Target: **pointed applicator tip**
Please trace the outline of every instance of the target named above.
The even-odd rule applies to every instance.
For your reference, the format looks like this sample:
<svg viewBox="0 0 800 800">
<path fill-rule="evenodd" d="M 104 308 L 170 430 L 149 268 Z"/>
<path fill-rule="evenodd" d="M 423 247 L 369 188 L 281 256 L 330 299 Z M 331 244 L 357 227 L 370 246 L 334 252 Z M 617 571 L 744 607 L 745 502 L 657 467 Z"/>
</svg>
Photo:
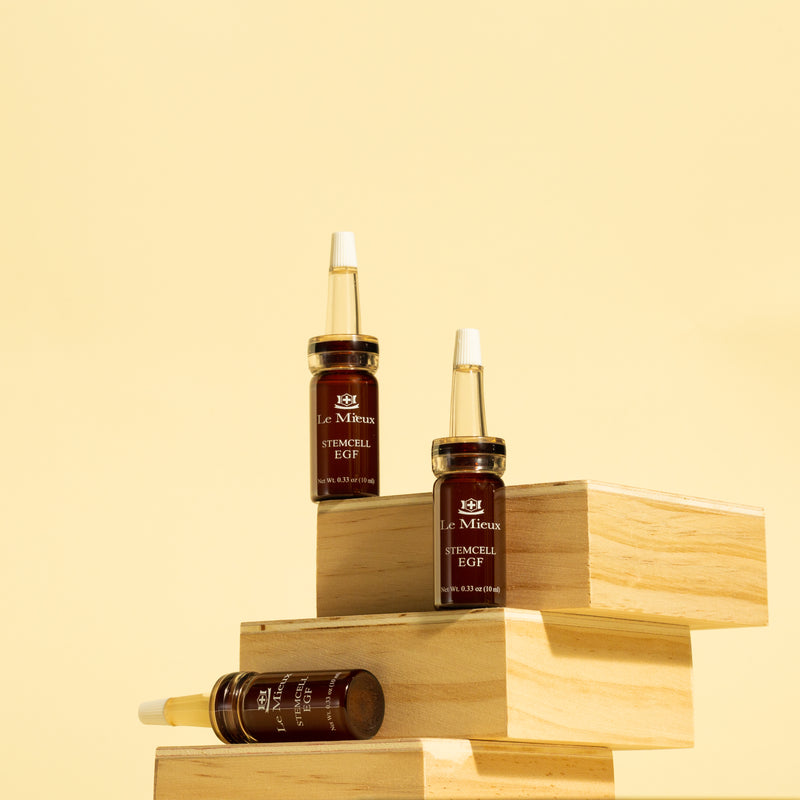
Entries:
<svg viewBox="0 0 800 800">
<path fill-rule="evenodd" d="M 463 366 L 482 366 L 480 339 L 480 334 L 479 330 L 472 328 L 463 328 L 457 330 L 456 334 L 454 358 L 454 367 Z"/>
<path fill-rule="evenodd" d="M 343 231 L 341 232 L 334 232 L 332 235 L 330 265 L 331 268 L 342 267 L 350 267 L 357 268 L 356 250 L 354 232 Z"/>
</svg>

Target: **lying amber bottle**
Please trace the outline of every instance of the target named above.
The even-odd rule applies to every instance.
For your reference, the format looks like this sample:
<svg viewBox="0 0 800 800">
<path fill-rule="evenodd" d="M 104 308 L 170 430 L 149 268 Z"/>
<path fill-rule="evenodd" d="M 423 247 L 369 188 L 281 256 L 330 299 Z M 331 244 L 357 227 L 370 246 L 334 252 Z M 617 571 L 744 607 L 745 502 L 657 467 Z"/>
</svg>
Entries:
<svg viewBox="0 0 800 800">
<path fill-rule="evenodd" d="M 139 718 L 145 724 L 211 727 L 219 738 L 225 743 L 272 742 L 290 742 L 371 738 L 378 732 L 383 720 L 385 704 L 381 685 L 371 672 L 359 669 L 346 671 L 282 672 L 263 673 L 237 672 L 224 675 L 217 681 L 209 695 L 202 694 L 169 698 L 143 703 L 139 709 Z"/>
</svg>

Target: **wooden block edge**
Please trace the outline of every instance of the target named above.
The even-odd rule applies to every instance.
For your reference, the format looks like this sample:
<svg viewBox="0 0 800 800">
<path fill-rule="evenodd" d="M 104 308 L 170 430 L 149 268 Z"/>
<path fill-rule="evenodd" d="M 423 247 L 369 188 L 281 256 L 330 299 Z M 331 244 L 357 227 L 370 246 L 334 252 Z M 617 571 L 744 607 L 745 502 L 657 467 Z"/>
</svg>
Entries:
<svg viewBox="0 0 800 800">
<path fill-rule="evenodd" d="M 507 497 L 567 494 L 588 491 L 597 491 L 665 502 L 701 509 L 758 516 L 765 516 L 763 507 L 710 499 L 679 493 L 648 489 L 590 479 L 576 479 L 578 480 L 559 481 L 529 484 L 506 485 Z M 317 509 L 318 516 L 341 511 L 414 505 L 432 501 L 431 492 L 396 495 L 387 495 L 371 498 L 356 498 L 336 501 L 332 500 L 319 503 Z"/>
<path fill-rule="evenodd" d="M 317 752 L 324 753 L 349 752 L 415 752 L 424 751 L 446 756 L 453 752 L 466 752 L 465 748 L 482 751 L 512 753 L 516 751 L 543 756 L 570 756 L 605 759 L 611 754 L 610 749 L 602 746 L 578 745 L 516 740 L 464 739 L 425 737 L 407 738 L 328 741 L 297 743 L 214 744 L 208 745 L 176 745 L 160 746 L 156 748 L 156 758 L 182 759 L 262 756 L 270 753 L 312 755 Z"/>
<path fill-rule="evenodd" d="M 509 607 L 498 607 L 451 611 L 439 610 L 348 615 L 297 619 L 247 621 L 240 622 L 240 635 L 265 634 L 272 630 L 281 629 L 301 630 L 305 628 L 339 628 L 368 627 L 376 625 L 435 624 L 453 623 L 465 621 L 502 624 L 509 620 L 521 620 L 534 624 L 555 625 L 563 627 L 601 628 L 632 633 L 653 633 L 683 637 L 688 635 L 689 626 L 682 622 L 666 622 L 659 619 L 655 620 L 623 617 L 578 611 L 541 611 Z"/>
</svg>

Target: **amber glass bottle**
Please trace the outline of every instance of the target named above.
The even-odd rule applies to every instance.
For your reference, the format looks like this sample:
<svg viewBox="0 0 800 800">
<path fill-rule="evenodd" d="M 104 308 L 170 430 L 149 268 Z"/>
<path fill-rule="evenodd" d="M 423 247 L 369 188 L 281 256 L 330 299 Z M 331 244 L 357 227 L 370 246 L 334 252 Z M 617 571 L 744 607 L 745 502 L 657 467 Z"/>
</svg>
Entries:
<svg viewBox="0 0 800 800">
<path fill-rule="evenodd" d="M 483 389 L 483 369 L 481 361 L 479 331 L 472 329 L 461 329 L 457 332 L 451 398 L 450 436 L 434 440 L 432 447 L 432 466 L 436 478 L 433 491 L 434 511 L 434 606 L 439 609 L 504 606 L 506 599 L 505 492 L 501 477 L 505 469 L 506 449 L 504 440 L 486 435 Z"/>
<path fill-rule="evenodd" d="M 379 435 L 377 370 L 379 355 L 378 339 L 361 333 L 355 244 L 352 232 L 333 233 L 328 288 L 326 334 L 310 339 L 308 347 L 309 367 L 313 375 L 310 387 L 310 432 L 311 496 L 314 501 L 379 495 Z"/>
<path fill-rule="evenodd" d="M 231 744 L 253 742 L 291 742 L 372 738 L 378 731 L 384 716 L 384 698 L 381 685 L 371 672 L 360 670 L 273 673 L 237 672 L 222 676 L 215 684 L 210 695 L 196 695 L 170 698 L 141 704 L 138 717 L 144 724 L 177 725 L 211 727 L 222 741 Z"/>
</svg>

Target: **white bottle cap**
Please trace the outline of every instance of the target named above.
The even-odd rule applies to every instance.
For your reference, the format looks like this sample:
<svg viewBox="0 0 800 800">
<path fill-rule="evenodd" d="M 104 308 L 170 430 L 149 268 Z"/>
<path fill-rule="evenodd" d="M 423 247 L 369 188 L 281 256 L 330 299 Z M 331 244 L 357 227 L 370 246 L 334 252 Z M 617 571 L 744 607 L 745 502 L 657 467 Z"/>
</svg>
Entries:
<svg viewBox="0 0 800 800">
<path fill-rule="evenodd" d="M 470 365 L 475 366 L 482 366 L 481 356 L 480 337 L 479 330 L 470 328 L 457 329 L 456 335 L 454 359 L 454 367 Z"/>
<path fill-rule="evenodd" d="M 139 719 L 143 724 L 152 725 L 169 725 L 171 724 L 167 719 L 164 712 L 168 698 L 165 698 L 157 700 L 147 701 L 140 704 L 138 713 Z"/>
<path fill-rule="evenodd" d="M 357 267 L 355 241 L 354 232 L 336 232 L 332 234 L 331 249 L 330 267 Z"/>
</svg>

